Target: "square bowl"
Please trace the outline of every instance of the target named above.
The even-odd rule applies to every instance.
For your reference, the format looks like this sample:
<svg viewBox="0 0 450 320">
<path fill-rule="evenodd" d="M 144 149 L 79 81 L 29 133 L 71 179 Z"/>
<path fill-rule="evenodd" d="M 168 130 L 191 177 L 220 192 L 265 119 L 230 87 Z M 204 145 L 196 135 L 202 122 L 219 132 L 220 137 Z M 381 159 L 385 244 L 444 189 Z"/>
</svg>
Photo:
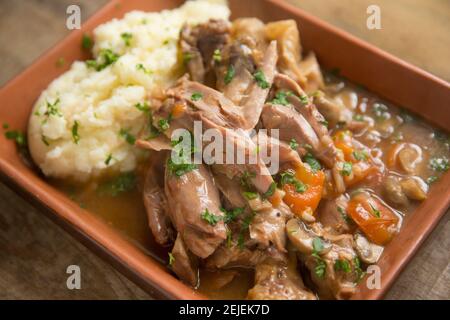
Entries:
<svg viewBox="0 0 450 320">
<path fill-rule="evenodd" d="M 294 19 L 299 26 L 303 46 L 306 51 L 314 50 L 321 65 L 326 69 L 340 68 L 342 75 L 353 82 L 364 86 L 370 91 L 419 115 L 436 126 L 446 129 L 450 128 L 450 84 L 328 24 L 280 0 L 271 0 L 249 1 L 229 0 L 232 18 L 254 16 L 266 22 L 283 19 Z M 90 248 L 105 258 L 123 273 L 154 297 L 173 299 L 201 299 L 206 298 L 178 280 L 160 263 L 151 257 L 94 214 L 82 209 L 65 195 L 45 181 L 40 174 L 25 165 L 13 144 L 2 135 L 0 139 L 0 170 L 2 179 L 36 205 L 51 218 Z M 85 22 L 81 29 L 73 32 L 0 90 L 0 123 L 8 123 L 14 128 L 26 130 L 30 113 L 35 101 L 52 80 L 64 72 L 73 61 L 89 58 L 80 46 L 83 34 L 91 31 L 97 26 L 114 18 L 121 18 L 127 12 L 132 10 L 155 11 L 174 8 L 182 4 L 181 0 L 115 0 L 110 2 Z M 450 203 L 450 173 L 446 173 L 431 189 L 428 199 L 421 203 L 415 211 L 406 218 L 399 234 L 386 248 L 378 264 L 382 275 L 380 289 L 369 289 L 361 283 L 352 299 L 380 299 L 445 212 Z M 55 63 L 62 56 L 67 62 L 66 67 L 57 67 Z"/>
</svg>

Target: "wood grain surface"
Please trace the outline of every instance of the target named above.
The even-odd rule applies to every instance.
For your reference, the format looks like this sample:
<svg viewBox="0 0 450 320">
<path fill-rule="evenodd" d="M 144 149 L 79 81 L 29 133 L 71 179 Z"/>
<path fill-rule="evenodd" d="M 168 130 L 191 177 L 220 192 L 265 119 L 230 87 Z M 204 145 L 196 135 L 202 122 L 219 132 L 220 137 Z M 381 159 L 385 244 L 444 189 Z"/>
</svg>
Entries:
<svg viewBox="0 0 450 320">
<path fill-rule="evenodd" d="M 5 185 L 0 182 L 0 299 L 150 299 L 152 298 L 88 250 Z M 287 0 L 292 3 L 416 65 L 445 79 L 450 81 L 450 65 L 447 60 L 450 55 L 450 0 Z M 80 4 L 83 20 L 108 1 L 100 0 L 0 0 L 0 85 L 4 84 L 31 63 L 46 50 L 70 32 L 65 27 L 66 9 L 69 4 Z M 450 212 L 449 211 L 387 294 L 387 299 L 450 299 Z M 366 9 L 369 4 L 378 4 L 382 11 L 382 30 L 369 31 L 366 27 Z M 81 290 L 68 290 L 66 286 L 66 267 L 72 264 L 80 265 L 82 274 Z M 1 109 L 12 106 L 0 105 Z"/>
</svg>

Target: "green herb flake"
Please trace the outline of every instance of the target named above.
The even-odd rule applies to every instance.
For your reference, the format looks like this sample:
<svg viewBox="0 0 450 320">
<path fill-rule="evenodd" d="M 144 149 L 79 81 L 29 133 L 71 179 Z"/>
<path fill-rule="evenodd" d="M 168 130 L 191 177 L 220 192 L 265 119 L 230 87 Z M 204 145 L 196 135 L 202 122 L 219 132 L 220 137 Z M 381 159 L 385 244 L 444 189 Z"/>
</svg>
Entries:
<svg viewBox="0 0 450 320">
<path fill-rule="evenodd" d="M 307 105 L 309 102 L 308 96 L 306 94 L 302 94 L 299 98 L 301 103 L 304 105 Z"/>
<path fill-rule="evenodd" d="M 184 52 L 182 57 L 183 61 L 183 62 L 185 65 L 188 64 L 193 57 L 193 54 L 189 52 Z"/>
<path fill-rule="evenodd" d="M 150 108 L 147 102 L 142 102 L 144 103 L 137 103 L 135 106 L 138 110 L 142 112 L 147 113 L 150 111 Z"/>
<path fill-rule="evenodd" d="M 202 99 L 203 98 L 203 94 L 198 92 L 194 92 L 191 96 L 191 100 L 195 102 L 196 101 L 198 101 Z"/>
<path fill-rule="evenodd" d="M 334 264 L 334 270 L 337 271 L 344 271 L 342 272 L 347 273 L 351 272 L 351 267 L 350 263 L 346 260 L 341 259 L 337 259 Z"/>
<path fill-rule="evenodd" d="M 66 62 L 64 58 L 62 57 L 58 58 L 58 59 L 55 64 L 57 68 L 58 67 L 62 67 L 64 66 Z"/>
<path fill-rule="evenodd" d="M 232 231 L 228 229 L 226 234 L 227 238 L 226 237 L 227 248 L 231 248 L 232 246 Z"/>
<path fill-rule="evenodd" d="M 222 61 L 222 57 L 220 49 L 215 49 L 213 53 L 213 58 L 214 62 L 218 63 Z"/>
<path fill-rule="evenodd" d="M 270 102 L 273 104 L 281 105 L 286 106 L 289 104 L 287 98 L 291 93 L 282 91 L 278 91 L 275 95 L 274 99 Z"/>
<path fill-rule="evenodd" d="M 168 264 L 169 262 L 169 266 L 172 266 L 174 264 L 175 260 L 175 259 L 174 255 L 170 252 L 168 253 L 169 259 Z"/>
<path fill-rule="evenodd" d="M 137 179 L 136 175 L 132 172 L 128 172 L 121 175 L 117 177 L 102 184 L 99 188 L 100 194 L 114 197 L 122 193 L 131 191 L 135 189 L 137 184 Z"/>
<path fill-rule="evenodd" d="M 368 155 L 366 151 L 364 150 L 354 150 L 352 154 L 355 159 L 359 161 L 366 161 L 368 157 Z"/>
<path fill-rule="evenodd" d="M 82 38 L 82 48 L 86 50 L 90 50 L 93 46 L 93 40 L 89 35 L 85 33 Z"/>
<path fill-rule="evenodd" d="M 299 145 L 295 139 L 293 138 L 292 138 L 289 143 L 290 148 L 294 150 L 298 150 L 296 149 L 300 146 Z"/>
<path fill-rule="evenodd" d="M 323 251 L 324 247 L 324 245 L 322 239 L 319 237 L 315 237 L 313 240 L 312 244 L 313 246 L 313 252 L 318 254 L 319 253 Z"/>
<path fill-rule="evenodd" d="M 248 190 L 249 189 L 253 188 L 252 187 L 251 179 L 255 178 L 256 177 L 256 173 L 255 172 L 245 171 L 240 178 L 240 182 L 241 186 Z"/>
<path fill-rule="evenodd" d="M 257 198 L 258 197 L 258 193 L 249 191 L 245 191 L 242 193 L 244 197 L 248 200 L 253 200 Z"/>
<path fill-rule="evenodd" d="M 167 119 L 160 119 L 158 122 L 158 128 L 162 131 L 167 131 L 165 130 L 169 129 L 170 125 L 170 121 Z"/>
<path fill-rule="evenodd" d="M 136 141 L 136 139 L 134 135 L 129 132 L 129 130 L 123 129 L 121 129 L 119 133 L 120 136 L 125 139 L 125 141 L 131 145 L 134 145 Z"/>
<path fill-rule="evenodd" d="M 268 89 L 270 86 L 270 84 L 268 83 L 264 74 L 262 71 L 263 70 L 257 70 L 254 74 L 254 79 L 257 83 L 260 88 L 264 89 Z"/>
<path fill-rule="evenodd" d="M 323 120 L 318 122 L 320 123 L 327 128 L 328 128 L 329 124 L 330 123 L 326 120 Z"/>
<path fill-rule="evenodd" d="M 433 175 L 433 176 L 428 177 L 426 181 L 428 182 L 426 183 L 430 185 L 431 184 L 432 184 L 438 180 L 438 177 Z"/>
<path fill-rule="evenodd" d="M 294 185 L 296 192 L 300 193 L 304 193 L 307 189 L 307 186 L 302 182 L 297 179 L 294 172 L 290 170 L 287 171 L 281 174 L 280 184 L 283 186 L 286 184 Z"/>
<path fill-rule="evenodd" d="M 373 215 L 378 218 L 381 218 L 381 212 L 370 203 L 369 205 L 370 205 L 372 212 Z"/>
<path fill-rule="evenodd" d="M 50 144 L 46 136 L 45 135 L 41 135 L 41 141 L 45 144 L 43 145 L 49 146 Z"/>
<path fill-rule="evenodd" d="M 353 116 L 353 120 L 360 122 L 363 122 L 364 120 L 364 116 L 360 114 L 354 114 Z"/>
<path fill-rule="evenodd" d="M 322 168 L 320 163 L 311 153 L 307 153 L 304 157 L 304 159 L 303 160 L 310 166 L 314 173 L 315 172 L 316 172 Z"/>
<path fill-rule="evenodd" d="M 317 277 L 321 279 L 323 279 L 326 273 L 326 263 L 318 254 L 314 252 L 312 255 L 315 259 L 316 260 L 316 264 L 314 268 L 314 272 Z"/>
<path fill-rule="evenodd" d="M 121 34 L 121 37 L 127 47 L 129 47 L 131 45 L 131 41 L 133 37 L 134 36 L 130 33 L 126 32 Z"/>
<path fill-rule="evenodd" d="M 275 182 L 272 182 L 266 192 L 265 191 L 262 196 L 265 200 L 266 199 L 270 197 L 273 196 L 274 192 L 275 192 L 276 188 L 277 187 Z"/>
<path fill-rule="evenodd" d="M 224 214 L 223 221 L 228 224 L 229 223 L 235 220 L 244 210 L 244 208 L 238 208 L 240 207 L 229 210 L 224 209 L 226 208 L 220 208 L 220 209 Z"/>
<path fill-rule="evenodd" d="M 136 69 L 143 72 L 148 75 L 154 74 L 153 73 L 153 72 L 145 67 L 142 63 L 140 63 L 136 65 Z"/>
<path fill-rule="evenodd" d="M 78 144 L 80 138 L 78 130 L 79 132 L 79 122 L 76 120 L 75 120 L 71 130 L 72 134 L 73 143 Z"/>
<path fill-rule="evenodd" d="M 234 66 L 230 64 L 227 69 L 227 71 L 225 75 L 224 80 L 225 85 L 228 85 L 233 79 L 235 75 L 235 70 Z"/>
<path fill-rule="evenodd" d="M 19 147 L 26 147 L 27 145 L 27 141 L 26 137 L 24 133 L 18 130 L 10 130 L 12 131 L 7 131 L 5 132 L 5 136 L 8 140 L 12 140 L 15 141 L 16 145 Z"/>
<path fill-rule="evenodd" d="M 96 70 L 96 71 L 100 71 L 104 69 L 110 65 L 114 63 L 119 59 L 119 55 L 115 53 L 110 49 L 101 49 L 98 55 L 98 56 L 97 60 L 87 60 L 86 63 L 87 66 Z"/>
<path fill-rule="evenodd" d="M 105 165 L 109 166 L 111 162 L 114 158 L 112 154 L 109 154 L 106 159 L 104 163 L 105 163 Z"/>
<path fill-rule="evenodd" d="M 213 226 L 215 226 L 221 219 L 221 217 L 217 215 L 212 214 L 208 209 L 204 209 L 206 210 L 201 214 L 201 218 L 209 224 Z"/>
<path fill-rule="evenodd" d="M 192 163 L 180 163 L 178 164 L 173 162 L 170 158 L 167 163 L 167 167 L 170 173 L 175 176 L 180 177 L 187 173 L 196 169 L 197 169 L 197 165 Z"/>
<path fill-rule="evenodd" d="M 344 162 L 343 165 L 341 172 L 342 175 L 345 176 L 350 176 L 352 173 L 352 163 L 350 162 Z"/>
<path fill-rule="evenodd" d="M 436 158 L 430 158 L 429 164 L 430 168 L 434 170 L 435 171 L 442 172 L 446 172 L 449 168 L 450 166 L 449 161 L 448 159 L 443 157 L 441 158 L 434 157 Z"/>
</svg>

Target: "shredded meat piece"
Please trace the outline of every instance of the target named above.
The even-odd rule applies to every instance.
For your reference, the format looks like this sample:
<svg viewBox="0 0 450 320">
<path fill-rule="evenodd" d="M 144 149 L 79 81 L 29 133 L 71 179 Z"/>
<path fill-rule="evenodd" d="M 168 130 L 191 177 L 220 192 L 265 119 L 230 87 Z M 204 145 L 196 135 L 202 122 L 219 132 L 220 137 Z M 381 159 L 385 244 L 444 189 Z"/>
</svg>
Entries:
<svg viewBox="0 0 450 320">
<path fill-rule="evenodd" d="M 173 248 L 171 253 L 173 258 L 172 262 L 171 267 L 178 277 L 195 288 L 198 284 L 199 279 L 198 266 L 198 259 L 190 253 L 186 247 L 180 234 L 178 234 Z"/>
</svg>

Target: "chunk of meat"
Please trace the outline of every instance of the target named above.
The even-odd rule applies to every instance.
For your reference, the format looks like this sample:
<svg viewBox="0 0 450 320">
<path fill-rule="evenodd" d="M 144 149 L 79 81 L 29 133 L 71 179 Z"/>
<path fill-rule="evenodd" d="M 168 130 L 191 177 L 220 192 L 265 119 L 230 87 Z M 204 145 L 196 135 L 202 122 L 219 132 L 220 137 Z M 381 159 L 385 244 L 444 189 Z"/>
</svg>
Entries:
<svg viewBox="0 0 450 320">
<path fill-rule="evenodd" d="M 324 88 L 324 82 L 322 73 L 318 62 L 314 53 L 310 52 L 300 63 L 299 68 L 301 72 L 304 76 L 306 78 L 306 82 L 301 87 L 309 94 Z"/>
<path fill-rule="evenodd" d="M 226 229 L 224 223 L 221 218 L 224 214 L 220 209 L 220 204 L 219 193 L 216 186 L 214 185 L 212 176 L 208 169 L 203 165 L 198 165 L 197 169 L 187 172 L 181 176 L 177 176 L 171 173 L 169 168 L 166 165 L 165 184 L 165 194 L 169 200 L 168 205 L 172 222 L 190 251 L 199 257 L 204 258 L 210 256 L 223 241 L 226 237 Z M 202 217 L 205 213 L 211 215 L 218 217 L 217 223 L 211 224 Z"/>
<path fill-rule="evenodd" d="M 272 261 L 285 262 L 287 257 L 282 253 L 272 247 L 267 249 L 249 248 L 245 246 L 241 247 L 233 243 L 231 246 L 221 245 L 206 261 L 206 267 L 212 269 L 220 269 L 238 267 L 243 267 L 250 268 L 268 260 Z"/>
<path fill-rule="evenodd" d="M 198 259 L 190 253 L 186 247 L 180 234 L 178 234 L 173 248 L 171 253 L 173 258 L 171 264 L 171 268 L 179 278 L 193 287 L 197 287 L 199 279 Z"/>
<path fill-rule="evenodd" d="M 213 67 L 214 61 L 213 57 L 215 50 L 221 50 L 222 47 L 226 45 L 229 40 L 230 25 L 227 21 L 211 19 L 207 22 L 196 26 L 184 25 L 181 31 L 180 40 L 180 45 L 183 56 L 192 80 L 204 83 L 208 73 Z"/>
<path fill-rule="evenodd" d="M 164 161 L 167 155 L 162 152 L 160 153 L 154 153 L 146 173 L 143 190 L 143 200 L 147 215 L 149 226 L 156 241 L 161 245 L 165 245 L 172 241 L 174 233 L 173 230 L 168 213 L 166 212 L 167 204 L 167 200 L 165 196 L 163 187 L 164 185 L 163 178 L 160 173 L 164 171 L 163 167 Z"/>
<path fill-rule="evenodd" d="M 328 123 L 330 127 L 335 127 L 339 123 L 352 123 L 352 112 L 343 105 L 326 97 L 320 90 L 319 93 L 314 96 L 313 101 L 318 110 L 324 117 Z M 360 121 L 359 123 L 363 125 L 367 125 L 366 122 Z"/>
<path fill-rule="evenodd" d="M 244 44 L 252 50 L 252 54 L 257 62 L 260 62 L 268 44 L 268 40 L 266 37 L 265 24 L 260 20 L 256 18 L 239 18 L 233 21 L 231 29 L 231 35 L 232 39 L 243 44 Z"/>
<path fill-rule="evenodd" d="M 305 288 L 304 284 L 299 274 L 296 272 L 295 267 L 291 267 L 284 264 L 267 263 L 263 263 L 256 266 L 255 277 L 255 286 L 249 290 L 247 298 L 251 300 L 314 300 L 316 299 L 315 295 Z"/>
<path fill-rule="evenodd" d="M 351 221 L 346 212 L 347 207 L 348 203 L 348 198 L 344 194 L 334 199 L 326 200 L 322 201 L 318 209 L 318 220 L 322 223 L 324 227 L 328 227 L 338 234 L 348 233 L 354 230 L 354 225 L 349 221 Z"/>
<path fill-rule="evenodd" d="M 271 40 L 276 40 L 278 44 L 278 53 L 280 57 L 277 65 L 280 72 L 287 75 L 303 86 L 305 86 L 307 79 L 300 67 L 302 52 L 300 37 L 296 22 L 293 20 L 284 20 L 280 21 L 272 22 L 266 25 L 266 37 Z"/>
<path fill-rule="evenodd" d="M 286 217 L 278 209 L 270 208 L 256 213 L 249 227 L 250 234 L 250 238 L 256 241 L 258 245 L 264 248 L 274 245 L 280 252 L 285 252 L 286 239 L 285 226 Z"/>
</svg>

